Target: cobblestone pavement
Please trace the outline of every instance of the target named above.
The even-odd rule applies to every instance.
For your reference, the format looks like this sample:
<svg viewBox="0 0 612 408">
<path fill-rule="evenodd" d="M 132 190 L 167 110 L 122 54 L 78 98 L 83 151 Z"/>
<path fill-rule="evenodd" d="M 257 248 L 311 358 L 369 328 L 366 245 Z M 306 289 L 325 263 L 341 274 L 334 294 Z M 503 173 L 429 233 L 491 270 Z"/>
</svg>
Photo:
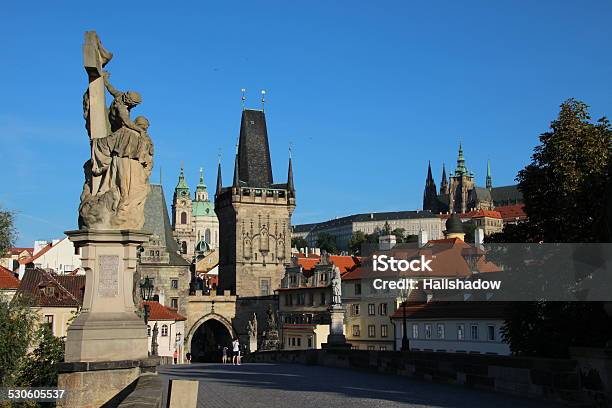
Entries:
<svg viewBox="0 0 612 408">
<path fill-rule="evenodd" d="M 456 386 L 414 380 L 403 377 L 343 369 L 289 364 L 244 364 L 239 366 L 215 364 L 191 364 L 159 367 L 165 385 L 170 378 L 199 380 L 198 407 L 215 408 L 219 407 L 232 408 L 287 407 L 291 408 L 348 407 L 352 408 L 405 407 L 415 407 L 472 408 L 479 407 L 508 408 L 542 408 L 559 406 L 539 401 L 522 399 L 502 394 Z"/>
</svg>

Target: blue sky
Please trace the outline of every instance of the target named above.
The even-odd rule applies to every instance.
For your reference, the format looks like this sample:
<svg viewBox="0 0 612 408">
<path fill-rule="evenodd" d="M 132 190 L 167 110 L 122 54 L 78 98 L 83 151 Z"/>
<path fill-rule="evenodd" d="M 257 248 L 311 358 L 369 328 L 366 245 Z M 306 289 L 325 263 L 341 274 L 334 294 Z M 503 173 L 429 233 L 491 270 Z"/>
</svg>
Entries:
<svg viewBox="0 0 612 408">
<path fill-rule="evenodd" d="M 247 107 L 259 107 L 259 90 L 267 89 L 266 107 L 275 181 L 285 180 L 288 145 L 292 143 L 298 202 L 293 223 L 311 222 L 359 212 L 417 209 L 421 206 L 427 161 L 431 159 L 437 184 L 444 161 L 449 169 L 455 166 L 458 140 L 462 140 L 468 165 L 483 185 L 487 159 L 491 159 L 494 185 L 512 184 L 517 171 L 527 163 L 538 135 L 546 130 L 562 101 L 572 96 L 588 103 L 595 118 L 611 112 L 612 44 L 611 1 L 440 1 L 418 2 L 404 1 L 321 1 L 175 2 L 183 4 L 131 2 L 15 2 L 4 4 L 0 17 L 0 84 L 0 140 L 2 163 L 0 205 L 16 211 L 20 245 L 31 245 L 33 240 L 57 237 L 76 226 L 78 202 L 83 180 L 82 166 L 89 152 L 82 117 L 82 95 L 87 83 L 80 56 L 84 30 L 96 29 L 106 47 L 116 55 L 107 67 L 117 88 L 139 90 L 145 100 L 136 113 L 148 116 L 156 149 L 154 183 L 162 167 L 165 192 L 170 199 L 182 161 L 193 188 L 201 165 L 205 170 L 207 185 L 214 191 L 217 156 L 221 150 L 224 181 L 230 182 L 241 109 L 240 88 L 247 88 Z"/>
</svg>

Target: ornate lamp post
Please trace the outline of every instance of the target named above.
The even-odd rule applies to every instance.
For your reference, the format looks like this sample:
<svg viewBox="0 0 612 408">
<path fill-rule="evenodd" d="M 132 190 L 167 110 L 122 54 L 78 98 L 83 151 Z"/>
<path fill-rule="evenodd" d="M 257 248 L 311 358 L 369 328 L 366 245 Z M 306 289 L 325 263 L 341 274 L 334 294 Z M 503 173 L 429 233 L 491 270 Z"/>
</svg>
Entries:
<svg viewBox="0 0 612 408">
<path fill-rule="evenodd" d="M 407 324 L 406 309 L 410 291 L 409 289 L 400 289 L 400 296 L 402 300 L 401 305 L 403 313 L 402 312 L 403 318 L 403 334 L 401 347 L 401 351 L 405 352 L 410 351 L 409 341 L 407 331 Z"/>
<path fill-rule="evenodd" d="M 145 302 L 151 299 L 152 292 L 153 288 L 153 285 L 150 278 L 147 275 L 139 285 L 141 297 Z M 144 318 L 145 324 L 148 324 L 149 310 L 149 305 L 145 303 L 143 307 L 144 307 Z"/>
</svg>

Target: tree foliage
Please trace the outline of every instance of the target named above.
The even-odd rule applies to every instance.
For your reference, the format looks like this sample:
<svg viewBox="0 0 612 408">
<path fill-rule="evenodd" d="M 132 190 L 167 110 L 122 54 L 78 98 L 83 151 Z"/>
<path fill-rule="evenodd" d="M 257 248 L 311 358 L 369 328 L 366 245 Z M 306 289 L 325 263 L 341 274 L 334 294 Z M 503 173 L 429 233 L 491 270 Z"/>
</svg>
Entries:
<svg viewBox="0 0 612 408">
<path fill-rule="evenodd" d="M 538 242 L 561 243 L 590 242 L 610 242 L 610 209 L 611 203 L 610 170 L 612 166 L 612 129 L 607 119 L 603 118 L 593 123 L 589 114 L 587 104 L 570 98 L 562 104 L 558 117 L 551 124 L 550 130 L 539 137 L 540 143 L 534 150 L 531 163 L 521 170 L 517 176 L 518 186 L 523 195 L 527 220 L 516 225 L 507 225 L 503 232 L 488 237 L 487 242 Z M 591 302 L 522 302 L 515 305 L 503 329 L 504 339 L 508 341 L 513 352 L 519 354 L 558 357 L 566 357 L 571 345 L 602 346 L 612 334 L 610 319 L 604 311 L 601 303 Z"/>
<path fill-rule="evenodd" d="M 298 237 L 300 238 L 292 238 L 291 242 L 291 246 L 292 248 L 296 248 L 299 250 L 305 248 L 309 246 L 307 242 L 304 238 Z"/>
<path fill-rule="evenodd" d="M 338 254 L 338 249 L 335 236 L 324 232 L 318 235 L 317 240 L 317 247 L 322 251 L 324 251 L 330 254 Z"/>
<path fill-rule="evenodd" d="M 12 247 L 16 238 L 16 231 L 14 225 L 14 213 L 10 211 L 4 210 L 0 206 L 0 256 L 4 254 L 8 249 Z"/>
</svg>

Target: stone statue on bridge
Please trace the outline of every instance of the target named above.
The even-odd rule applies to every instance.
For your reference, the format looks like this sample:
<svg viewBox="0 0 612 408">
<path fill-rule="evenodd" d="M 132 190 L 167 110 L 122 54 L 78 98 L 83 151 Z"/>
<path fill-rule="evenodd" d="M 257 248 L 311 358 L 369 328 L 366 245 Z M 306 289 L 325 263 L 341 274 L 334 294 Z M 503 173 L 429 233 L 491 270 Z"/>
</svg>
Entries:
<svg viewBox="0 0 612 408">
<path fill-rule="evenodd" d="M 340 305 L 342 302 L 342 297 L 340 269 L 334 265 L 332 271 L 333 275 L 331 283 L 332 289 L 332 305 Z"/>
<path fill-rule="evenodd" d="M 112 54 L 105 49 L 96 33 L 92 31 L 87 33 L 84 48 L 84 63 L 89 79 L 89 85 L 84 97 L 84 116 L 91 146 L 91 158 L 84 164 L 85 178 L 79 210 L 79 228 L 84 229 L 121 230 L 130 229 L 141 230 L 144 224 L 144 203 L 149 190 L 149 178 L 153 165 L 153 145 L 148 133 L 149 121 L 141 115 L 132 121 L 130 116 L 131 110 L 142 102 L 142 97 L 137 92 L 129 91 L 122 92 L 113 87 L 109 81 L 110 74 L 102 68 L 112 59 Z M 105 88 L 114 98 L 107 110 L 105 99 Z"/>
</svg>

